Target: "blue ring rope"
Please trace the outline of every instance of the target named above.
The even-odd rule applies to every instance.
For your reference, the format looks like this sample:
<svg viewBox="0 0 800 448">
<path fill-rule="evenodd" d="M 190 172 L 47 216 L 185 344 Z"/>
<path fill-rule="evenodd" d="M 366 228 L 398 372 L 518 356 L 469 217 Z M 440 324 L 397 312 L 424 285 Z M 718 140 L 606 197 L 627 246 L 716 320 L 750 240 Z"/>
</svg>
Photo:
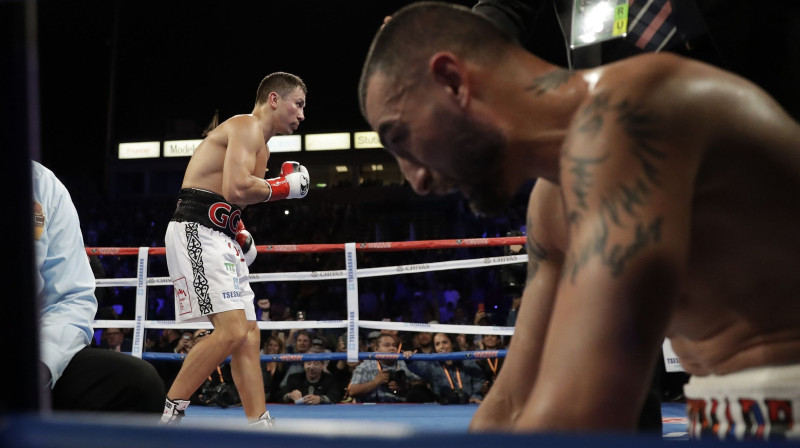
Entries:
<svg viewBox="0 0 800 448">
<path fill-rule="evenodd" d="M 506 356 L 508 350 L 501 350 L 467 351 L 457 352 L 424 354 L 426 353 L 416 353 L 407 358 L 401 353 L 363 352 L 358 354 L 359 360 L 392 360 L 425 361 L 472 360 L 502 358 Z M 261 362 L 298 362 L 319 360 L 320 361 L 327 360 L 338 361 L 347 359 L 347 352 L 325 352 L 327 353 L 282 354 L 261 355 Z M 144 352 L 141 359 L 157 361 L 183 361 L 187 355 L 175 353 L 151 352 Z M 229 356 L 225 361 L 231 361 Z"/>
</svg>

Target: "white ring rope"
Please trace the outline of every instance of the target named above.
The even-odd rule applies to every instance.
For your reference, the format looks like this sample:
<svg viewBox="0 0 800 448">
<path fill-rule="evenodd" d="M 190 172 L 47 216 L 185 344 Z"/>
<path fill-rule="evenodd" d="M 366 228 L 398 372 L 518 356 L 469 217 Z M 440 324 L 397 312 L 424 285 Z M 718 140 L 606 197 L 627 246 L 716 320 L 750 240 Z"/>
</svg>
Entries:
<svg viewBox="0 0 800 448">
<path fill-rule="evenodd" d="M 249 274 L 250 282 L 286 281 L 348 280 L 347 320 L 295 321 L 258 321 L 258 327 L 263 330 L 342 328 L 347 329 L 347 360 L 353 363 L 366 355 L 357 351 L 358 329 L 364 329 L 461 334 L 492 334 L 510 336 L 514 334 L 514 327 L 415 323 L 407 322 L 368 321 L 358 319 L 357 279 L 382 276 L 429 272 L 451 269 L 463 269 L 523 263 L 527 263 L 527 255 L 517 255 L 414 264 L 360 269 L 355 266 L 355 250 L 379 251 L 384 250 L 440 249 L 524 244 L 524 237 L 461 240 L 437 240 L 420 242 L 380 243 L 346 243 L 344 247 L 346 270 Z M 109 279 L 96 279 L 96 287 L 137 287 L 135 320 L 95 320 L 92 325 L 96 328 L 133 328 L 133 356 L 141 357 L 144 344 L 144 332 L 146 328 L 175 329 L 213 329 L 211 322 L 178 323 L 174 321 L 156 320 L 146 320 L 146 287 L 151 286 L 166 286 L 172 284 L 170 277 L 147 277 L 147 254 L 163 255 L 163 248 L 140 247 L 137 252 L 137 278 Z M 684 371 L 671 346 L 669 339 L 665 339 L 663 345 L 665 361 L 672 371 Z M 87 255 L 133 255 L 130 248 L 87 248 Z M 303 253 L 301 246 L 264 246 L 269 251 Z M 340 245 L 305 245 L 319 249 L 310 252 L 342 250 Z M 354 278 L 347 277 L 350 269 Z"/>
<path fill-rule="evenodd" d="M 365 244 L 345 243 L 344 248 L 346 270 L 274 273 L 256 273 L 249 276 L 251 282 L 284 281 L 343 280 L 347 283 L 347 320 L 299 321 L 258 321 L 258 325 L 261 330 L 283 329 L 345 328 L 347 335 L 347 360 L 356 362 L 362 354 L 358 353 L 358 330 L 365 329 L 468 334 L 484 334 L 513 335 L 514 327 L 411 323 L 407 322 L 361 321 L 358 317 L 358 279 L 383 276 L 496 266 L 527 262 L 527 255 L 517 255 L 458 260 L 360 269 L 356 267 L 355 255 L 358 248 L 365 248 Z M 148 256 L 153 248 L 142 247 L 138 250 L 137 278 L 107 279 L 96 279 L 96 287 L 136 287 L 135 320 L 94 320 L 94 328 L 133 328 L 133 355 L 141 358 L 145 337 L 144 332 L 146 328 L 175 329 L 213 329 L 211 322 L 195 322 L 181 323 L 174 321 L 146 320 L 146 289 L 150 286 L 167 286 L 172 284 L 170 277 L 147 277 Z M 478 247 L 482 243 L 492 243 L 494 239 L 469 240 Z M 519 240 L 498 238 L 496 242 L 515 241 Z M 393 243 L 384 243 L 386 249 L 392 250 Z M 98 249 L 90 249 L 87 253 L 98 253 Z M 462 244 L 464 240 L 458 240 L 455 244 Z M 109 250 L 107 254 L 113 254 L 114 250 Z M 99 254 L 106 254 L 101 248 Z M 445 240 L 442 244 L 451 244 Z"/>
<path fill-rule="evenodd" d="M 437 271 L 452 269 L 465 269 L 521 263 L 527 262 L 527 255 L 513 255 L 500 257 L 487 257 L 475 259 L 468 259 L 426 263 L 369 268 L 359 268 L 356 277 L 363 278 Z M 249 274 L 250 283 L 273 281 L 306 281 L 346 279 L 347 270 L 330 270 L 328 271 L 305 271 L 295 272 L 261 273 Z M 104 287 L 126 286 L 130 287 L 137 286 L 138 278 L 131 278 L 111 279 L 101 278 L 96 280 L 96 286 Z M 147 286 L 164 286 L 172 284 L 170 277 L 152 277 L 147 279 Z"/>
</svg>

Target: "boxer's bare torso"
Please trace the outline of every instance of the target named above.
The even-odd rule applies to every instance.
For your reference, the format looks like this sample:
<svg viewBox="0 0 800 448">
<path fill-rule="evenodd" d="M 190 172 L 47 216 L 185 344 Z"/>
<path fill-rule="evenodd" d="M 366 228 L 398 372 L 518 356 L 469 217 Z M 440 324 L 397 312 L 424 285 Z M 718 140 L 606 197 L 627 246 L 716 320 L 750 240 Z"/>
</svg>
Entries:
<svg viewBox="0 0 800 448">
<path fill-rule="evenodd" d="M 235 165 L 237 170 L 245 170 L 252 176 L 263 179 L 266 172 L 266 166 L 269 155 L 269 150 L 266 144 L 257 118 L 252 115 L 237 115 L 227 120 L 211 131 L 207 137 L 197 147 L 187 167 L 183 181 L 182 188 L 194 188 L 206 190 L 225 196 L 223 187 L 225 183 L 224 172 L 226 166 L 231 167 Z M 236 204 L 242 206 L 247 204 Z"/>
<path fill-rule="evenodd" d="M 800 362 L 800 307 L 798 301 L 800 278 L 796 262 L 800 252 L 800 235 L 795 224 L 800 221 L 800 127 L 756 87 L 712 68 L 686 60 L 671 66 L 672 60 L 651 57 L 599 69 L 600 76 L 592 93 L 595 99 L 607 92 L 615 92 L 605 98 L 607 110 L 596 113 L 619 126 L 606 126 L 586 138 L 568 138 L 562 156 L 562 186 L 569 211 L 589 220 L 594 200 L 601 202 L 603 220 L 609 229 L 603 256 L 609 266 L 637 251 L 638 240 L 647 240 L 647 230 L 630 240 L 632 226 L 649 225 L 661 219 L 660 240 L 668 246 L 686 246 L 664 256 L 668 259 L 674 254 L 680 270 L 675 276 L 680 288 L 671 306 L 658 309 L 668 314 L 667 334 L 687 371 L 696 375 L 724 374 L 752 367 Z M 589 204 L 584 210 L 578 192 L 586 178 L 568 171 L 578 168 L 575 158 L 610 157 L 594 166 L 592 183 L 602 192 L 588 198 Z M 621 132 L 620 141 L 633 156 L 616 162 L 615 144 L 581 146 L 595 139 L 613 139 Z M 650 85 L 634 81 L 639 77 L 659 83 L 652 93 L 642 91 Z M 634 269 L 635 262 L 618 262 L 625 269 Z M 578 241 L 569 248 L 574 254 L 581 250 Z M 664 79 L 646 73 L 663 70 Z M 668 203 L 686 201 L 686 206 Z"/>
</svg>

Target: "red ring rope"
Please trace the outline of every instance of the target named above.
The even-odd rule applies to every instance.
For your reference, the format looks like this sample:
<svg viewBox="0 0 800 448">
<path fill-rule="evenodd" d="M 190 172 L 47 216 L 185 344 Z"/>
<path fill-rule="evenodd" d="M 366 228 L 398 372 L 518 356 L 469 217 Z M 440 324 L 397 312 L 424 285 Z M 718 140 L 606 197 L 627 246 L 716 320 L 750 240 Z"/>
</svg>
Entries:
<svg viewBox="0 0 800 448">
<path fill-rule="evenodd" d="M 519 237 L 471 238 L 461 239 L 430 240 L 391 242 L 356 243 L 356 251 L 373 252 L 432 249 L 448 249 L 470 247 L 506 246 L 518 244 L 522 245 L 526 243 L 524 235 Z M 285 245 L 256 245 L 258 253 L 309 253 L 332 252 L 344 250 L 346 244 L 307 244 Z M 85 252 L 89 255 L 138 255 L 139 248 L 103 247 L 87 247 Z M 148 255 L 165 255 L 165 247 L 153 247 L 148 250 Z"/>
</svg>

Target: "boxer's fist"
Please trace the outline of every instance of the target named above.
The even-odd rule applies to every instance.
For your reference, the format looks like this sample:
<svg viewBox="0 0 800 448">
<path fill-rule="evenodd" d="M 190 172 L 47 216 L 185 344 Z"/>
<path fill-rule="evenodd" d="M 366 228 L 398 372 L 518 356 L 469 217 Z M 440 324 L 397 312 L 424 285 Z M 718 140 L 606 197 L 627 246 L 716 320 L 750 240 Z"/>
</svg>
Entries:
<svg viewBox="0 0 800 448">
<path fill-rule="evenodd" d="M 308 172 L 306 168 L 297 162 L 283 162 L 281 169 L 281 173 L 279 177 L 265 180 L 271 190 L 265 202 L 276 201 L 276 200 L 302 198 L 306 196 L 309 190 L 310 180 Z"/>
<path fill-rule="evenodd" d="M 256 258 L 257 252 L 256 246 L 251 234 L 244 227 L 243 223 L 240 221 L 236 234 L 236 241 L 239 245 L 242 251 L 242 256 L 247 265 L 250 266 Z"/>
</svg>

